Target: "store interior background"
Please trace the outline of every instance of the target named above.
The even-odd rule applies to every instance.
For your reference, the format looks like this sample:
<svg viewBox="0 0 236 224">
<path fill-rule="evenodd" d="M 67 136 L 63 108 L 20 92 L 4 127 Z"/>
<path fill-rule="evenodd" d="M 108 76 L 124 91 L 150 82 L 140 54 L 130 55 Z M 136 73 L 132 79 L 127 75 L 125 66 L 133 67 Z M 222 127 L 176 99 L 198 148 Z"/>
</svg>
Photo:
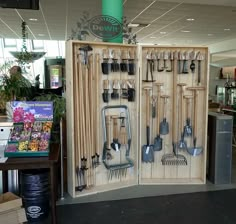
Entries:
<svg viewBox="0 0 236 224">
<path fill-rule="evenodd" d="M 210 74 L 209 89 L 209 99 L 220 104 L 216 94 L 216 86 L 223 87 L 228 78 L 234 81 L 234 73 L 236 66 L 236 0 L 160 0 L 124 0 L 123 5 L 124 15 L 130 23 L 140 25 L 133 28 L 132 32 L 137 34 L 137 40 L 140 44 L 168 46 L 205 46 L 209 47 L 210 55 L 210 63 L 209 70 Z M 93 0 L 89 0 L 85 1 L 81 0 L 40 0 L 40 10 L 10 9 L 0 8 L 0 64 L 7 60 L 15 60 L 8 51 L 21 50 L 21 23 L 22 19 L 26 21 L 28 30 L 28 38 L 27 45 L 29 50 L 36 51 L 45 51 L 46 53 L 44 57 L 36 61 L 29 67 L 24 75 L 33 82 L 37 74 L 40 74 L 41 88 L 44 88 L 44 59 L 65 58 L 65 41 L 71 38 L 72 29 L 76 29 L 84 11 L 89 12 L 89 16 L 92 17 L 101 14 L 101 10 L 102 0 L 96 1 L 96 8 Z M 215 186 L 210 183 L 202 186 L 168 186 L 145 186 L 146 190 L 146 194 L 150 195 L 162 193 L 167 194 L 178 192 L 186 192 L 206 190 L 210 190 L 236 187 L 236 161 L 233 162 L 232 184 L 220 186 Z M 143 186 L 136 186 L 128 193 L 123 189 L 116 192 L 107 192 L 103 194 L 103 200 L 105 194 L 110 198 L 126 198 L 138 196 L 143 193 Z M 82 202 L 88 200 L 100 200 L 98 195 L 77 199 Z M 86 37 L 86 41 L 102 41 L 90 35 Z M 223 79 L 219 78 L 223 68 Z M 236 160 L 235 149 L 233 147 L 234 159 Z"/>
</svg>

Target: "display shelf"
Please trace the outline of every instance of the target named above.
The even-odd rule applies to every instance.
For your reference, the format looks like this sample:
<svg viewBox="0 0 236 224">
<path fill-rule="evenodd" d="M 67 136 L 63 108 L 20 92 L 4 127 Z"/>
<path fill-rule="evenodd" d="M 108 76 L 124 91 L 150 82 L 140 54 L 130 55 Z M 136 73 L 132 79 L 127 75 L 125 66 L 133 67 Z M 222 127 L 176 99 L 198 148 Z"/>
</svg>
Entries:
<svg viewBox="0 0 236 224">
<path fill-rule="evenodd" d="M 68 192 L 73 197 L 78 197 L 140 184 L 151 184 L 155 185 L 162 184 L 204 184 L 206 180 L 206 159 L 207 127 L 208 95 L 208 81 L 209 77 L 208 60 L 209 55 L 207 47 L 172 47 L 127 45 L 112 43 L 75 41 L 69 40 L 66 46 L 66 59 L 67 77 L 66 81 L 67 113 L 67 131 L 68 169 Z M 126 152 L 124 145 L 120 147 L 115 137 L 117 133 L 116 126 L 122 127 L 122 115 L 126 110 L 117 110 L 117 106 L 125 106 L 129 110 L 131 129 L 131 136 L 130 157 L 133 163 L 128 163 L 127 173 L 112 170 L 112 165 L 124 164 Z M 186 125 L 187 117 L 191 120 L 193 136 L 184 139 L 189 149 L 176 152 L 186 159 L 186 165 L 171 165 L 163 164 L 163 155 L 176 153 L 172 143 L 178 144 L 181 136 L 181 131 Z M 143 161 L 143 148 L 148 152 L 152 148 L 158 132 L 162 140 L 162 149 L 155 151 L 149 161 Z M 135 85 L 135 101 L 128 101 L 126 97 L 127 92 L 123 92 L 124 80 L 132 80 L 129 85 L 134 81 Z M 168 123 L 168 133 L 160 133 L 159 124 L 164 122 L 165 117 Z M 123 70 L 124 64 L 135 63 L 135 72 L 130 75 L 128 69 Z M 93 156 L 96 152 L 99 156 L 99 164 L 93 166 Z M 146 130 L 150 130 L 150 147 L 147 142 Z M 200 149 L 201 152 L 197 155 L 189 153 L 193 148 L 193 152 Z M 197 140 L 197 144 L 192 143 L 195 136 Z M 85 55 L 89 55 L 87 60 L 83 60 Z M 178 53 L 176 57 L 170 54 L 171 53 Z M 85 167 L 82 158 L 86 158 Z M 107 160 L 108 153 L 112 160 Z M 158 56 L 158 52 L 162 52 L 162 56 Z M 189 57 L 186 52 L 192 53 Z M 86 181 L 85 185 L 80 183 Z M 106 111 L 107 107 L 112 108 Z"/>
</svg>

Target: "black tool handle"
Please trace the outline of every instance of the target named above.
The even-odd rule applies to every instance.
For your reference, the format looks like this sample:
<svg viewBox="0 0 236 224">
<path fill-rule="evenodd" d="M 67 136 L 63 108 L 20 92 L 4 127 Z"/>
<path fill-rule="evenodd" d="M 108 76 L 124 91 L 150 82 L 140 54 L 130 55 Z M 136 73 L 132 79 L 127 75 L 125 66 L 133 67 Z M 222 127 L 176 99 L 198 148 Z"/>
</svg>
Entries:
<svg viewBox="0 0 236 224">
<path fill-rule="evenodd" d="M 198 60 L 198 84 L 200 84 L 201 80 L 201 62 L 202 61 Z"/>
<path fill-rule="evenodd" d="M 150 128 L 148 125 L 146 128 L 146 134 L 147 146 L 149 146 L 150 142 L 149 143 L 150 139 Z"/>
</svg>

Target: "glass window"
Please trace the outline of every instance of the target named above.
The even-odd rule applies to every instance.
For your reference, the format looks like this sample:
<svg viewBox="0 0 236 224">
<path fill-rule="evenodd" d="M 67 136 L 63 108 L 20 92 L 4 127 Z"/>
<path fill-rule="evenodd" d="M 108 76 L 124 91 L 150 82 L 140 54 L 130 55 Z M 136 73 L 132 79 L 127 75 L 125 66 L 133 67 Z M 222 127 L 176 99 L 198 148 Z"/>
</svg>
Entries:
<svg viewBox="0 0 236 224">
<path fill-rule="evenodd" d="M 6 48 L 12 47 L 16 47 L 17 43 L 16 45 L 16 40 L 14 39 L 5 39 L 4 37 L 3 41 L 5 49 Z"/>
<path fill-rule="evenodd" d="M 43 40 L 32 40 L 32 44 L 33 50 L 42 49 L 44 49 L 44 44 Z"/>
</svg>

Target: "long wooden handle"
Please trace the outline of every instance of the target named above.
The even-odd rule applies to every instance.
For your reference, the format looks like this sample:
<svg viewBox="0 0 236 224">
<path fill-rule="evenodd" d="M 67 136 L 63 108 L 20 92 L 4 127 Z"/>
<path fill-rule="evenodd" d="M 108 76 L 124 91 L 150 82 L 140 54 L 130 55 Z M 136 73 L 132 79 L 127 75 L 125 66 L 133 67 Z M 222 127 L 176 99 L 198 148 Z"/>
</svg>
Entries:
<svg viewBox="0 0 236 224">
<path fill-rule="evenodd" d="M 198 94 L 199 94 L 198 90 L 195 90 L 194 93 L 194 137 L 197 137 L 197 114 L 198 100 Z"/>
<path fill-rule="evenodd" d="M 177 81 L 177 61 L 175 56 L 174 60 L 173 77 L 173 85 L 172 89 L 173 93 L 172 91 L 173 100 L 172 98 L 173 102 L 172 117 L 172 142 L 175 143 L 177 142 L 177 138 L 176 121 L 176 99 L 177 95 L 176 97 Z"/>
<path fill-rule="evenodd" d="M 157 119 L 157 124 L 156 126 L 157 130 L 157 134 L 159 134 L 160 130 L 160 114 L 161 100 L 160 102 L 161 96 L 161 85 L 157 85 L 157 117 L 156 121 Z"/>
<path fill-rule="evenodd" d="M 147 89 L 146 92 L 146 126 L 150 126 L 150 89 Z"/>
<path fill-rule="evenodd" d="M 118 139 L 118 117 L 116 116 L 114 116 L 112 117 L 113 121 L 113 139 Z"/>
<path fill-rule="evenodd" d="M 106 148 L 109 149 L 110 149 L 110 115 L 106 115 L 105 118 L 106 132 L 106 143 L 107 141 Z"/>
</svg>

